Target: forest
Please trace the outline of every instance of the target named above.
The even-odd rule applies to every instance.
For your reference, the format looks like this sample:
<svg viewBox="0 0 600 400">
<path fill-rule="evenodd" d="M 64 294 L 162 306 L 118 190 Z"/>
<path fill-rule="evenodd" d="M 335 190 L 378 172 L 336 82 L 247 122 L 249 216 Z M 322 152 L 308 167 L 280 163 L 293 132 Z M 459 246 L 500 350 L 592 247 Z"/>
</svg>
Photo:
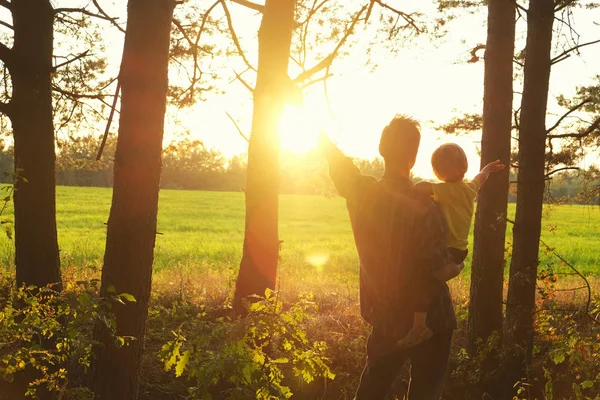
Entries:
<svg viewBox="0 0 600 400">
<path fill-rule="evenodd" d="M 27 399 L 159 400 L 168 399 L 389 399 L 600 400 L 600 58 L 600 3 L 584 0 L 131 0 L 0 0 L 0 183 L 0 400 Z M 431 199 L 417 194 L 418 183 L 465 185 L 483 179 L 476 193 L 462 260 L 454 262 L 446 247 L 453 225 L 434 190 Z M 418 321 L 411 279 L 433 272 L 436 281 L 425 323 L 431 335 L 405 345 Z M 436 168 L 434 154 L 447 144 L 463 149 L 464 167 L 457 181 L 449 182 Z M 414 156 L 409 143 L 392 154 L 384 146 L 398 122 L 401 135 L 418 132 Z M 442 280 L 431 262 L 457 270 Z M 389 264 L 396 279 L 376 274 Z M 375 202 L 355 213 L 355 200 Z M 381 226 L 367 215 L 387 216 Z M 365 236 L 377 252 L 365 253 Z M 396 262 L 377 254 L 388 250 Z M 495 162 L 505 168 L 488 169 Z"/>
</svg>

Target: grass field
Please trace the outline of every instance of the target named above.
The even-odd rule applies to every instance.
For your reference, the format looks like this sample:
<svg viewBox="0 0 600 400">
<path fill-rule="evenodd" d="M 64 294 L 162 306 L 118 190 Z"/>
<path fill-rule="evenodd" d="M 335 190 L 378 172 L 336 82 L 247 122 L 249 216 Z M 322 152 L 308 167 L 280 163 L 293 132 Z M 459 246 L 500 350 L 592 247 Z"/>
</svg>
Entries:
<svg viewBox="0 0 600 400">
<path fill-rule="evenodd" d="M 160 196 L 155 272 L 168 274 L 174 269 L 197 273 L 225 271 L 235 272 L 241 256 L 244 221 L 244 199 L 242 193 L 207 192 L 163 190 Z M 282 195 L 280 205 L 280 238 L 284 241 L 281 254 L 280 283 L 283 289 L 288 284 L 330 284 L 334 282 L 341 286 L 357 287 L 358 263 L 344 202 L 339 198 L 329 199 L 324 197 Z M 101 264 L 112 190 L 103 188 L 57 187 L 57 214 L 59 241 L 63 266 L 89 267 L 98 268 Z M 575 206 L 564 205 L 545 207 L 542 238 L 587 275 L 600 275 L 600 208 L 591 206 Z M 13 242 L 3 235 L 0 238 L 0 262 L 11 266 L 14 254 Z M 543 264 L 557 261 L 542 253 Z M 326 262 L 317 266 L 306 261 L 313 258 Z M 514 204 L 508 214 L 514 215 Z"/>
</svg>

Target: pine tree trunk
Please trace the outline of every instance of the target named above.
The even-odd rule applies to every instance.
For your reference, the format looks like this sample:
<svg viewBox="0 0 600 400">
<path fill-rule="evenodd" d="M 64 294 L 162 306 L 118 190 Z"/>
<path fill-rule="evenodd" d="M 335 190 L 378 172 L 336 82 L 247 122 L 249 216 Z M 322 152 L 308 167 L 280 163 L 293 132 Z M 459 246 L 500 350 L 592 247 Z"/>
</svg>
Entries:
<svg viewBox="0 0 600 400">
<path fill-rule="evenodd" d="M 49 1 L 31 0 L 18 0 L 11 2 L 14 28 L 14 43 L 13 50 L 14 64 L 10 70 L 13 88 L 10 113 L 14 136 L 15 172 L 19 175 L 15 185 L 14 202 L 14 214 L 16 262 L 16 279 L 18 285 L 34 285 L 39 287 L 54 283 L 54 289 L 61 290 L 61 278 L 55 212 L 55 153 L 51 83 L 53 44 L 53 29 L 54 11 Z"/>
<path fill-rule="evenodd" d="M 507 348 L 513 353 L 507 368 L 510 380 L 522 379 L 531 359 L 533 342 L 533 316 L 535 308 L 535 298 L 543 200 L 545 181 L 545 145 L 547 133 L 545 123 L 551 64 L 552 29 L 554 16 L 554 0 L 531 0 L 529 8 L 523 93 L 521 107 L 519 142 L 519 167 L 515 224 L 513 230 L 513 252 L 510 271 L 505 338 Z"/>
<path fill-rule="evenodd" d="M 240 310 L 241 299 L 253 294 L 263 295 L 266 289 L 275 287 L 280 242 L 278 235 L 279 157 L 280 142 L 277 128 L 287 97 L 290 84 L 288 68 L 294 19 L 295 0 L 267 0 L 263 12 L 263 17 L 258 37 L 259 43 L 259 57 L 256 87 L 254 93 L 254 109 L 248 155 L 247 180 L 245 192 L 246 204 L 245 236 L 242 259 L 236 285 L 235 301 L 236 309 Z"/>
<path fill-rule="evenodd" d="M 469 350 L 472 355 L 477 349 L 478 339 L 486 340 L 494 331 L 502 332 L 503 312 L 503 283 L 506 222 L 502 217 L 507 211 L 509 180 L 509 168 L 501 172 L 493 174 L 482 188 L 478 197 L 477 210 L 475 220 L 473 263 L 471 273 L 471 284 L 469 310 Z M 515 35 L 515 3 L 503 0 L 489 0 L 488 5 L 488 31 L 485 56 L 484 98 L 481 167 L 499 158 L 504 164 L 510 165 L 513 91 L 513 62 Z"/>
<path fill-rule="evenodd" d="M 127 26 L 123 59 L 119 78 L 122 90 L 119 130 L 114 165 L 114 189 L 108 225 L 106 248 L 101 283 L 101 296 L 108 296 L 112 286 L 116 293 L 129 293 L 135 297 L 136 302 L 122 305 L 115 302 L 112 307 L 115 313 L 118 335 L 135 337 L 134 341 L 122 348 L 115 347 L 114 341 L 103 324 L 97 324 L 94 337 L 101 344 L 95 348 L 95 361 L 92 369 L 91 384 L 98 400 L 131 400 L 137 398 L 141 362 L 151 286 L 152 267 L 156 234 L 162 145 L 168 81 L 168 69 L 171 25 L 174 6 L 174 0 L 129 0 Z"/>
</svg>

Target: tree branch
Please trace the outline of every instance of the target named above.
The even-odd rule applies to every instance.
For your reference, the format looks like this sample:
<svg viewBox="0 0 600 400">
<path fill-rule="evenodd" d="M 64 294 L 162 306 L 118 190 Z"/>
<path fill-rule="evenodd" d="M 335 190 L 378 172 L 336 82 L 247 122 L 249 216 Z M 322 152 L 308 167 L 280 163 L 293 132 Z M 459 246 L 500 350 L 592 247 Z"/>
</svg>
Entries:
<svg viewBox="0 0 600 400">
<path fill-rule="evenodd" d="M 551 60 L 551 64 L 555 64 L 567 58 L 571 52 L 575 51 L 583 47 L 594 44 L 599 43 L 600 43 L 600 39 L 593 41 L 584 43 L 573 47 L 567 50 L 555 57 Z"/>
<path fill-rule="evenodd" d="M 118 24 L 117 18 L 113 18 L 108 15 L 99 4 L 97 0 L 92 0 L 94 6 L 98 9 L 99 13 L 105 17 L 105 19 L 109 20 L 112 24 L 114 26 L 120 31 L 125 34 L 125 29 Z"/>
<path fill-rule="evenodd" d="M 12 10 L 12 3 L 8 0 L 0 0 L 0 6 L 1 6 L 9 10 Z"/>
<path fill-rule="evenodd" d="M 341 48 L 345 43 L 351 34 L 359 20 L 361 15 L 366 11 L 369 5 L 364 5 L 361 9 L 354 17 L 344 35 L 338 43 L 332 53 L 327 56 L 314 66 L 298 75 L 293 81 L 295 83 L 300 83 L 310 78 L 317 73 L 325 69 L 329 68 L 336 57 L 338 53 Z"/>
<path fill-rule="evenodd" d="M 378 4 L 382 7 L 391 11 L 399 16 L 403 19 L 410 25 L 414 28 L 417 33 L 423 33 L 423 30 L 417 26 L 415 21 L 413 17 L 412 16 L 392 7 L 380 0 L 374 0 L 374 2 Z"/>
<path fill-rule="evenodd" d="M 14 27 L 6 22 L 1 20 L 0 21 L 0 25 L 4 26 L 12 30 L 14 30 Z"/>
<path fill-rule="evenodd" d="M 220 2 L 224 11 L 231 36 L 235 46 L 239 54 L 242 58 L 244 62 L 250 70 L 257 71 L 251 64 L 247 58 L 242 48 L 234 28 L 233 25 L 231 15 L 227 6 L 225 0 L 220 0 Z"/>
<path fill-rule="evenodd" d="M 52 68 L 52 72 L 54 72 L 60 68 L 78 60 L 87 56 L 90 50 L 89 49 L 84 52 L 80 54 L 74 58 L 66 61 L 57 65 Z"/>
<path fill-rule="evenodd" d="M 8 66 L 12 64 L 13 58 L 13 53 L 12 49 L 1 43 L 0 44 L 0 59 L 4 64 Z"/>
<path fill-rule="evenodd" d="M 252 94 L 254 91 L 254 89 L 244 80 L 240 74 L 238 74 L 234 69 L 234 73 L 235 75 L 237 80 L 239 80 Z"/>
<path fill-rule="evenodd" d="M 545 174 L 545 179 L 547 179 L 551 177 L 553 175 L 559 172 L 569 170 L 575 170 L 579 171 L 581 169 L 578 167 L 562 167 L 549 172 Z"/>
<path fill-rule="evenodd" d="M 580 139 L 585 137 L 589 135 L 597 129 L 600 128 L 600 117 L 598 117 L 586 130 L 580 133 L 576 134 L 566 134 L 552 135 L 548 135 L 547 138 L 551 140 L 554 139 L 560 139 L 567 138 Z"/>
<path fill-rule="evenodd" d="M 264 5 L 257 4 L 247 0 L 231 0 L 232 2 L 246 7 L 262 13 L 264 9 Z"/>
<path fill-rule="evenodd" d="M 569 115 L 578 110 L 585 105 L 593 101 L 593 99 L 589 98 L 583 101 L 572 108 L 562 115 L 552 127 L 547 130 L 547 133 L 549 133 L 555 129 L 561 124 L 563 120 L 569 116 Z"/>
<path fill-rule="evenodd" d="M 227 112 L 226 113 L 226 114 L 232 122 L 236 128 L 238 132 L 246 141 L 246 142 L 250 142 L 248 138 L 243 132 L 233 117 Z"/>
</svg>

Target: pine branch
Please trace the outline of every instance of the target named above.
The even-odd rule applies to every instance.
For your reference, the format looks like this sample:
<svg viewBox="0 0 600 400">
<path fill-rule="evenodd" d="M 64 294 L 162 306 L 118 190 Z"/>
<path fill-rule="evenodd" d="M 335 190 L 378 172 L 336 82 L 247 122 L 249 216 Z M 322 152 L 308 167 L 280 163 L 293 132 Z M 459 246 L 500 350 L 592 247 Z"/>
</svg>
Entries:
<svg viewBox="0 0 600 400">
<path fill-rule="evenodd" d="M 80 54 L 74 58 L 66 61 L 57 65 L 52 68 L 52 72 L 54 72 L 60 68 L 78 60 L 87 56 L 89 52 L 89 49 L 84 52 Z"/>
<path fill-rule="evenodd" d="M 94 5 L 95 5 L 99 12 L 95 13 L 84 8 L 58 8 L 54 10 L 55 15 L 61 13 L 63 14 L 74 13 L 78 13 L 110 22 L 118 29 L 123 33 L 125 33 L 125 29 L 121 27 L 118 23 L 116 18 L 110 17 L 99 5 L 96 0 L 93 0 Z"/>
<path fill-rule="evenodd" d="M 231 36 L 235 46 L 239 54 L 249 69 L 256 71 L 256 68 L 253 67 L 247 58 L 242 48 L 237 35 L 233 26 L 232 18 L 225 0 L 220 0 L 220 2 L 224 11 Z"/>
<path fill-rule="evenodd" d="M 238 74 L 234 69 L 234 73 L 235 75 L 237 80 L 239 80 L 252 94 L 254 91 L 254 89 L 244 80 L 240 74 Z"/>
<path fill-rule="evenodd" d="M 551 60 L 551 64 L 555 64 L 569 57 L 571 52 L 575 51 L 583 47 L 594 44 L 599 43 L 600 43 L 600 39 L 593 41 L 584 43 L 573 47 L 567 50 L 555 57 Z"/>
<path fill-rule="evenodd" d="M 247 0 L 231 0 L 232 2 L 246 7 L 262 13 L 264 9 L 264 5 L 257 4 Z"/>
<path fill-rule="evenodd" d="M 572 108 L 562 115 L 552 127 L 547 130 L 547 133 L 549 133 L 555 129 L 561 124 L 563 120 L 567 118 L 569 115 L 578 110 L 585 105 L 593 101 L 593 99 L 589 98 L 583 101 Z"/>
<path fill-rule="evenodd" d="M 584 131 L 580 133 L 576 134 L 569 134 L 549 135 L 547 136 L 549 140 L 556 139 L 570 138 L 577 139 L 581 139 L 588 136 L 589 135 L 595 131 L 595 130 L 600 128 L 600 117 L 599 117 L 594 121 L 592 122 L 588 128 Z"/>
<path fill-rule="evenodd" d="M 4 26 L 12 30 L 14 30 L 14 27 L 8 23 L 4 21 L 0 20 L 0 25 Z"/>
<path fill-rule="evenodd" d="M 391 11 L 396 14 L 403 19 L 410 25 L 414 28 L 417 33 L 423 33 L 423 30 L 417 26 L 416 22 L 412 16 L 392 7 L 380 0 L 374 0 L 374 2 L 378 4 L 385 9 L 387 9 Z"/>
<path fill-rule="evenodd" d="M 367 9 L 369 5 L 364 5 L 361 9 L 354 17 L 344 35 L 338 43 L 333 51 L 327 56 L 314 66 L 298 75 L 293 81 L 295 83 L 300 83 L 310 78 L 314 75 L 323 70 L 329 68 L 337 56 L 337 55 L 349 37 L 352 33 L 361 16 Z"/>
<path fill-rule="evenodd" d="M 113 18 L 108 15 L 99 4 L 97 0 L 92 0 L 94 5 L 98 10 L 101 15 L 102 15 L 108 20 L 119 30 L 123 33 L 125 33 L 125 29 L 121 27 L 118 23 L 116 18 Z"/>
<path fill-rule="evenodd" d="M 241 137 L 247 141 L 245 142 L 249 142 L 248 138 L 243 132 L 233 117 L 227 112 L 226 113 L 226 114 L 232 122 L 236 128 Z"/>
<path fill-rule="evenodd" d="M 563 167 L 551 171 L 545 174 L 545 179 L 548 179 L 553 175 L 559 172 L 569 170 L 575 170 L 580 171 L 580 168 L 578 167 Z"/>
</svg>

